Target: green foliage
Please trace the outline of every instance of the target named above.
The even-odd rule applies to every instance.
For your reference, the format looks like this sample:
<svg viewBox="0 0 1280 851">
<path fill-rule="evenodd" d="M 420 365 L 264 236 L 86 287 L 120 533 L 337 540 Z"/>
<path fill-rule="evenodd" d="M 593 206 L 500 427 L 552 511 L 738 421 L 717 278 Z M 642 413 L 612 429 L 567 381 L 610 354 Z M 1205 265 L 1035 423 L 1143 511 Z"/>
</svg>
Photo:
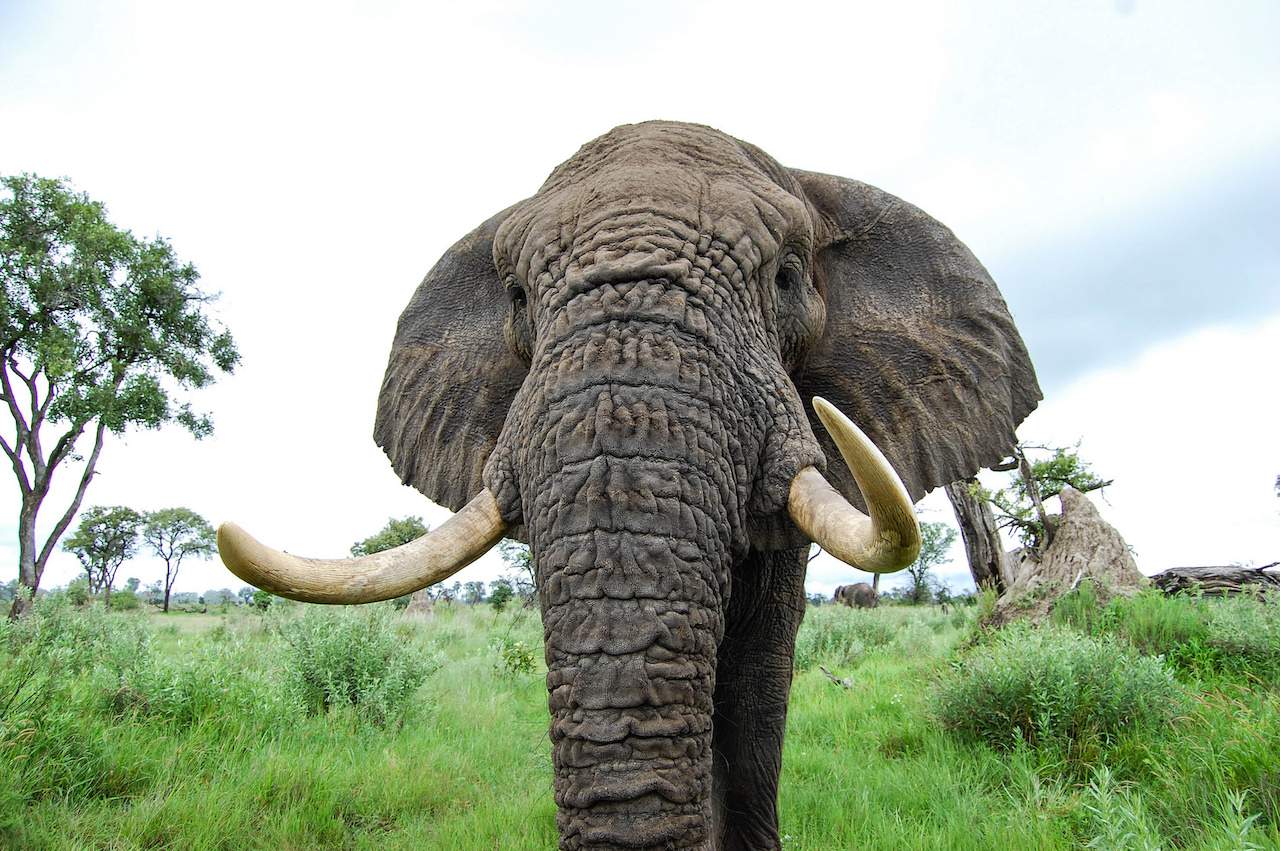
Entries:
<svg viewBox="0 0 1280 851">
<path fill-rule="evenodd" d="M 894 639 L 894 631 L 888 621 L 871 610 L 854 609 L 843 606 L 825 606 L 821 608 L 808 608 L 796 639 L 794 666 L 797 671 L 804 671 L 822 664 L 829 666 L 842 666 L 856 664 L 867 651 L 889 644 Z"/>
<path fill-rule="evenodd" d="M 510 582 L 514 592 L 519 596 L 527 599 L 533 594 L 535 587 L 535 570 L 529 545 L 505 538 L 498 543 L 498 550 L 508 568 L 506 580 Z"/>
<path fill-rule="evenodd" d="M 506 607 L 515 596 L 511 583 L 505 579 L 498 579 L 491 583 L 490 587 L 489 602 L 496 611 L 500 612 L 504 611 Z"/>
<path fill-rule="evenodd" d="M 230 335 L 210 322 L 203 309 L 213 298 L 196 287 L 198 275 L 193 265 L 179 261 L 167 241 L 141 239 L 108 223 L 104 206 L 58 180 L 21 175 L 0 178 L 6 194 L 0 197 L 0 282 L 4 296 L 0 313 L 0 339 L 5 357 L 23 361 L 50 383 L 54 394 L 48 409 L 49 422 L 83 423 L 101 417 L 109 430 L 119 433 L 132 423 L 152 428 L 175 419 L 199 437 L 210 432 L 209 420 L 181 403 L 176 408 L 161 376 L 180 387 L 202 388 L 214 380 L 214 370 L 229 372 L 240 359 Z"/>
<path fill-rule="evenodd" d="M 1025 547 L 1040 549 L 1045 541 L 1044 524 L 1036 513 L 1027 480 L 1019 470 L 1015 469 L 1007 486 L 993 491 L 976 484 L 971 486 L 973 496 L 991 503 L 1001 527 L 1011 529 Z M 1070 448 L 1057 447 L 1050 449 L 1050 457 L 1037 460 L 1028 460 L 1033 484 L 1043 500 L 1059 494 L 1068 485 L 1082 493 L 1103 488 L 1111 483 L 1095 473 L 1078 454 L 1079 444 Z M 1024 446 L 1023 451 L 1033 448 Z"/>
<path fill-rule="evenodd" d="M 1193 595 L 1166 596 L 1153 590 L 1101 605 L 1091 584 L 1086 580 L 1074 591 L 1057 600 L 1052 616 L 1054 621 L 1093 636 L 1113 636 L 1146 655 L 1162 657 L 1180 671 L 1201 676 L 1224 676 L 1280 683 L 1280 604 L 1248 595 L 1220 598 L 1204 598 Z"/>
<path fill-rule="evenodd" d="M 73 605 L 79 607 L 87 605 L 92 598 L 89 585 L 89 580 L 86 576 L 81 576 L 69 582 L 63 592 L 67 600 Z"/>
<path fill-rule="evenodd" d="M 499 670 L 508 675 L 516 675 L 530 673 L 536 669 L 537 659 L 534 648 L 522 640 L 517 640 L 507 636 L 502 636 L 496 643 Z"/>
<path fill-rule="evenodd" d="M 187 556 L 203 559 L 211 557 L 216 551 L 216 536 L 212 527 L 202 516 L 185 507 L 170 507 L 146 513 L 143 519 L 142 538 L 151 552 L 165 563 L 164 592 L 161 603 L 168 612 L 169 594 L 176 579 L 182 562 Z"/>
<path fill-rule="evenodd" d="M 76 531 L 63 542 L 63 549 L 77 556 L 88 578 L 90 592 L 110 591 L 119 567 L 136 553 L 139 529 L 142 523 L 142 516 L 132 509 L 122 506 L 103 507 L 96 506 L 84 512 Z"/>
<path fill-rule="evenodd" d="M 52 701 L 0 749 L 0 848 L 497 848 L 533 851 L 557 846 L 544 683 L 540 675 L 507 675 L 494 652 L 504 639 L 524 644 L 535 672 L 541 668 L 539 619 L 521 608 L 438 607 L 432 619 L 397 623 L 396 635 L 412 652 L 440 652 L 447 665 L 433 676 L 430 707 L 386 728 L 352 722 L 352 712 L 307 715 L 298 704 L 285 667 L 288 653 L 274 622 L 308 612 L 304 604 L 260 618 L 238 609 L 227 615 L 108 614 L 101 606 L 77 611 L 58 593 L 36 601 L 74 622 L 73 634 L 54 641 L 47 622 L 0 623 L 0 649 L 9 651 L 11 630 L 40 630 L 55 656 L 75 648 L 79 638 L 106 632 L 123 665 L 87 653 L 75 667 L 59 667 Z M 931 608 L 894 606 L 857 614 L 881 621 L 892 640 L 859 656 L 849 689 L 839 688 L 816 669 L 796 673 L 789 706 L 780 809 L 785 849 L 885 848 L 1036 851 L 1094 848 L 1278 849 L 1280 839 L 1280 692 L 1249 679 L 1186 682 L 1195 695 L 1174 725 L 1155 731 L 1135 725 L 1105 749 L 1081 749 L 1070 762 L 1048 747 L 993 748 L 961 739 L 936 722 L 929 685 L 947 674 L 964 631 Z M 10 675 L 12 655 L 0 651 L 0 680 Z M 136 628 L 147 641 L 142 650 L 127 639 Z"/>
<path fill-rule="evenodd" d="M 140 608 L 141 602 L 136 592 L 128 589 L 114 592 L 110 598 L 110 609 L 113 611 L 130 611 Z"/>
<path fill-rule="evenodd" d="M 950 550 L 956 539 L 957 531 L 947 523 L 925 521 L 920 523 L 921 539 L 921 548 L 916 560 L 906 568 L 910 581 L 906 589 L 906 599 L 910 602 L 917 604 L 929 602 L 933 598 L 936 585 L 931 576 L 931 569 L 949 561 Z M 945 591 L 949 598 L 949 590 Z"/>
<path fill-rule="evenodd" d="M 273 603 L 274 597 L 271 593 L 261 589 L 257 589 L 253 591 L 251 598 L 252 605 L 256 610 L 265 612 Z"/>
<path fill-rule="evenodd" d="M 181 391 L 206 387 L 218 372 L 230 372 L 240 359 L 231 335 L 205 314 L 213 296 L 198 289 L 196 268 L 179 260 L 165 239 L 141 239 L 107 221 L 105 207 L 61 181 L 28 174 L 0 178 L 0 393 L 13 420 L 17 441 L 2 444 L 18 483 L 23 506 L 19 537 L 21 581 L 34 590 L 53 547 L 65 531 L 92 477 L 107 432 L 122 434 L 131 426 L 154 428 L 176 421 L 198 438 L 211 433 L 211 419 L 177 397 Z M 80 486 L 42 545 L 36 540 L 36 522 L 56 469 L 81 459 Z M 75 454 L 78 441 L 93 422 L 93 448 L 85 458 Z"/>
<path fill-rule="evenodd" d="M 211 631 L 212 642 L 202 642 L 189 652 L 173 656 L 148 656 L 123 679 L 120 686 L 110 697 L 110 708 L 116 713 L 186 725 L 233 719 L 236 724 L 249 724 L 259 730 L 272 730 L 294 718 L 296 705 L 277 679 L 254 664 L 254 648 L 241 640 L 232 638 L 225 629 Z"/>
<path fill-rule="evenodd" d="M 429 533 L 429 528 L 419 516 L 407 516 L 403 518 L 390 518 L 385 526 L 374 534 L 353 544 L 350 549 L 351 556 L 358 557 L 385 551 L 411 542 Z M 401 610 L 408 607 L 412 594 L 406 594 L 393 600 L 395 607 Z"/>
<path fill-rule="evenodd" d="M 415 516 L 407 516 L 399 519 L 390 518 L 385 526 L 374 534 L 353 544 L 350 549 L 351 555 L 356 557 L 373 554 L 394 548 L 413 541 L 428 533 L 429 527 L 425 525 L 421 517 Z"/>
<path fill-rule="evenodd" d="M 301 706 L 309 713 L 327 713 L 340 707 L 355 710 L 358 717 L 380 726 L 402 720 L 414 692 L 440 664 L 423 653 L 421 648 L 406 645 L 397 631 L 392 608 L 384 606 L 342 608 L 309 607 L 301 616 L 278 623 L 279 633 L 288 646 L 286 669 L 290 688 Z"/>
<path fill-rule="evenodd" d="M 1152 729 L 1171 721 L 1181 706 L 1182 694 L 1171 674 L 1159 660 L 1139 656 L 1113 641 L 1086 636 L 1057 627 L 1033 629 L 1022 623 L 1003 629 L 988 642 L 973 649 L 955 663 L 955 671 L 939 686 L 936 696 L 937 715 L 945 727 L 969 739 L 983 741 L 997 748 L 1012 748 L 1020 743 L 1058 748 L 1069 753 L 1114 742 L 1122 731 L 1135 728 Z"/>
<path fill-rule="evenodd" d="M 484 602 L 486 598 L 486 586 L 483 581 L 473 580 L 463 584 L 462 588 L 461 601 L 469 605 L 476 605 Z"/>
</svg>

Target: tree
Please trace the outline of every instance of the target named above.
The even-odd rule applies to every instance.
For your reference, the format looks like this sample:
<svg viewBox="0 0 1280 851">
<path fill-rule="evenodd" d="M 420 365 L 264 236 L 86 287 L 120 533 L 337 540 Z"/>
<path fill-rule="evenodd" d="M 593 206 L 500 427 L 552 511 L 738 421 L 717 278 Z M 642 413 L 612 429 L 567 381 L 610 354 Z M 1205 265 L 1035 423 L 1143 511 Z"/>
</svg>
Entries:
<svg viewBox="0 0 1280 851">
<path fill-rule="evenodd" d="M 944 522 L 927 522 L 920 522 L 921 546 L 919 554 L 916 559 L 906 570 L 910 578 L 910 583 L 905 590 L 907 600 L 917 604 L 927 602 L 932 596 L 930 571 L 935 567 L 949 561 L 949 551 L 956 538 L 956 530 Z"/>
<path fill-rule="evenodd" d="M 400 519 L 390 518 L 384 527 L 375 534 L 353 544 L 350 549 L 351 555 L 358 557 L 388 550 L 416 540 L 429 532 L 429 527 L 425 525 L 421 517 L 408 516 Z"/>
<path fill-rule="evenodd" d="M 1078 445 L 1071 448 L 1018 444 L 1010 461 L 997 466 L 1000 471 L 1016 471 L 1016 475 L 1006 487 L 991 491 L 974 484 L 971 491 L 976 498 L 986 501 L 994 509 L 998 527 L 1011 530 L 1024 546 L 1041 554 L 1053 539 L 1054 521 L 1044 506 L 1044 500 L 1056 496 L 1068 485 L 1083 493 L 1108 487 L 1113 482 L 1099 477 L 1078 454 Z M 1050 453 L 1049 457 L 1032 461 L 1027 454 L 1028 450 Z"/>
<path fill-rule="evenodd" d="M 511 584 L 506 578 L 501 578 L 491 583 L 490 588 L 489 602 L 498 613 L 502 612 L 510 601 L 514 598 L 515 594 Z"/>
<path fill-rule="evenodd" d="M 242 605 L 248 605 L 252 602 L 257 589 L 251 586 L 246 585 L 241 587 L 237 592 L 237 597 Z"/>
<path fill-rule="evenodd" d="M 997 595 L 1002 594 L 1013 580 L 1000 531 L 989 500 L 983 497 L 981 486 L 975 477 L 947 484 L 945 489 L 952 506 L 965 548 L 972 577 L 977 588 L 994 590 Z"/>
<path fill-rule="evenodd" d="M 504 579 L 509 582 L 514 592 L 524 600 L 526 605 L 531 602 L 536 585 L 534 564 L 529 546 L 511 539 L 503 538 L 498 545 L 498 550 L 508 569 Z"/>
<path fill-rule="evenodd" d="M 102 593 L 109 608 L 113 583 L 119 567 L 135 554 L 142 517 L 138 512 L 123 506 L 102 507 L 97 505 L 83 513 L 77 529 L 63 544 L 63 548 L 77 557 L 85 571 L 91 594 Z"/>
<path fill-rule="evenodd" d="M 97 466 L 107 432 L 120 435 L 132 427 L 157 428 L 175 420 L 198 439 L 212 432 L 211 420 L 175 397 L 178 391 L 206 387 L 218 372 L 231 372 L 240 358 L 231 335 L 204 313 L 213 296 L 199 289 L 195 266 L 180 261 L 164 238 L 142 239 L 109 223 L 104 206 L 73 190 L 65 181 L 23 175 L 0 178 L 0 399 L 13 421 L 14 437 L 0 436 L 0 443 L 20 487 L 19 580 L 26 592 L 15 596 L 11 617 L 20 615 L 37 589 L 50 555 L 79 509 Z M 38 541 L 37 522 L 58 468 L 79 466 L 74 495 L 57 516 L 43 544 Z M 91 444 L 86 457 L 77 453 L 78 443 L 88 434 Z"/>
<path fill-rule="evenodd" d="M 485 601 L 485 582 L 476 580 L 466 582 L 463 586 L 463 590 L 461 598 L 463 602 L 469 605 L 475 605 Z"/>
<path fill-rule="evenodd" d="M 149 512 L 144 517 L 143 537 L 150 550 L 165 563 L 165 576 L 163 582 L 163 612 L 169 612 L 171 592 L 183 559 L 189 556 L 204 559 L 211 557 L 216 551 L 216 535 L 210 524 L 201 516 L 188 508 L 176 507 Z"/>
<path fill-rule="evenodd" d="M 129 577 L 126 581 L 126 590 L 136 594 L 140 585 L 140 579 L 136 577 Z"/>
<path fill-rule="evenodd" d="M 429 532 L 430 529 L 419 516 L 408 516 L 398 519 L 390 517 L 384 527 L 375 534 L 353 544 L 350 549 L 351 555 L 357 557 L 376 553 L 391 549 L 416 540 Z M 424 588 L 416 592 L 395 598 L 393 605 L 398 609 L 408 608 L 414 596 L 421 595 L 424 605 L 428 605 L 431 597 L 430 591 Z"/>
</svg>

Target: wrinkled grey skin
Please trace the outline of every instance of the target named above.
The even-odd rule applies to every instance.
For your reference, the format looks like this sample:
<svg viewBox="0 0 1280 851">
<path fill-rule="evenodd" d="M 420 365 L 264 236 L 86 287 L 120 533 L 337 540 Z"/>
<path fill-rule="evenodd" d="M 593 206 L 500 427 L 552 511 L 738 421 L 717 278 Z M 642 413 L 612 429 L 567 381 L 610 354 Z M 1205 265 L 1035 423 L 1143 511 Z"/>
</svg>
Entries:
<svg viewBox="0 0 1280 851">
<path fill-rule="evenodd" d="M 914 497 L 999 459 L 1040 395 L 1025 350 L 987 273 L 945 228 L 898 199 L 854 181 L 786 169 L 755 148 L 704 126 L 655 122 L 618 128 L 589 143 L 554 171 L 536 195 L 498 214 L 454 246 L 424 280 L 401 318 L 379 404 L 375 436 L 405 481 L 454 509 L 486 485 L 533 552 L 542 617 L 561 848 L 779 848 L 776 800 L 795 634 L 805 609 L 803 584 L 808 543 L 785 513 L 789 484 L 799 469 L 814 464 L 855 503 L 861 500 L 826 436 L 815 436 L 807 398 L 821 393 L 850 414 L 886 452 Z"/>
<path fill-rule="evenodd" d="M 833 601 L 853 608 L 873 608 L 878 606 L 878 594 L 869 583 L 854 583 L 856 584 L 838 586 L 835 590 L 833 596 Z"/>
</svg>

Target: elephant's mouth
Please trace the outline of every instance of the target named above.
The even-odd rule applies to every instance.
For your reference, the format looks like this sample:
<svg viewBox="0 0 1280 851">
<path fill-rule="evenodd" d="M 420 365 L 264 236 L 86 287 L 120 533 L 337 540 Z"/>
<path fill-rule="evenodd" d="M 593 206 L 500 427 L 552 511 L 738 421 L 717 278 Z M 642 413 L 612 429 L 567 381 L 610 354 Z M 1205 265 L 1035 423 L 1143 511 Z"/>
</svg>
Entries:
<svg viewBox="0 0 1280 851">
<path fill-rule="evenodd" d="M 234 523 L 224 523 L 217 532 L 219 552 L 226 567 L 249 584 L 294 600 L 332 604 L 356 604 L 391 599 L 446 580 L 496 545 L 509 529 L 491 492 L 486 487 L 446 523 L 414 542 L 372 555 L 346 559 L 316 559 L 297 556 L 266 547 Z M 855 478 L 870 513 L 864 515 L 832 487 L 815 467 L 805 467 L 793 478 L 789 490 L 787 510 L 793 521 L 811 540 L 836 557 L 858 569 L 873 572 L 893 572 L 912 563 L 920 547 L 919 529 L 907 490 L 882 454 L 859 428 L 827 401 L 815 396 L 814 406 Z"/>
</svg>

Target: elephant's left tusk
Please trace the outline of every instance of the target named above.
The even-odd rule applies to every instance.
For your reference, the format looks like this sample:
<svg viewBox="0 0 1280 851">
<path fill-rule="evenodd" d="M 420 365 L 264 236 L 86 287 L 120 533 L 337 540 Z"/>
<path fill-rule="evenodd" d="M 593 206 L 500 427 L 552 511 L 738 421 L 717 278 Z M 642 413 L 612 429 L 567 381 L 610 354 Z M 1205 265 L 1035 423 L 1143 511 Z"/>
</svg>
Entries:
<svg viewBox="0 0 1280 851">
<path fill-rule="evenodd" d="M 812 405 L 839 449 L 865 500 L 870 516 L 859 511 L 831 486 L 817 469 L 808 466 L 797 474 L 790 487 L 788 510 L 796 525 L 816 543 L 837 558 L 861 570 L 877 573 L 893 572 L 905 568 L 915 560 L 921 544 L 919 527 L 911 501 L 901 481 L 881 452 L 858 427 L 825 399 L 814 397 Z"/>
<path fill-rule="evenodd" d="M 418 539 L 394 549 L 351 559 L 311 559 L 284 553 L 265 546 L 234 523 L 223 523 L 217 531 L 218 552 L 229 570 L 248 583 L 287 598 L 315 603 L 348 604 L 373 602 L 398 597 L 444 580 L 490 550 L 505 534 L 507 527 L 489 490 L 485 488 L 443 525 Z"/>
</svg>

